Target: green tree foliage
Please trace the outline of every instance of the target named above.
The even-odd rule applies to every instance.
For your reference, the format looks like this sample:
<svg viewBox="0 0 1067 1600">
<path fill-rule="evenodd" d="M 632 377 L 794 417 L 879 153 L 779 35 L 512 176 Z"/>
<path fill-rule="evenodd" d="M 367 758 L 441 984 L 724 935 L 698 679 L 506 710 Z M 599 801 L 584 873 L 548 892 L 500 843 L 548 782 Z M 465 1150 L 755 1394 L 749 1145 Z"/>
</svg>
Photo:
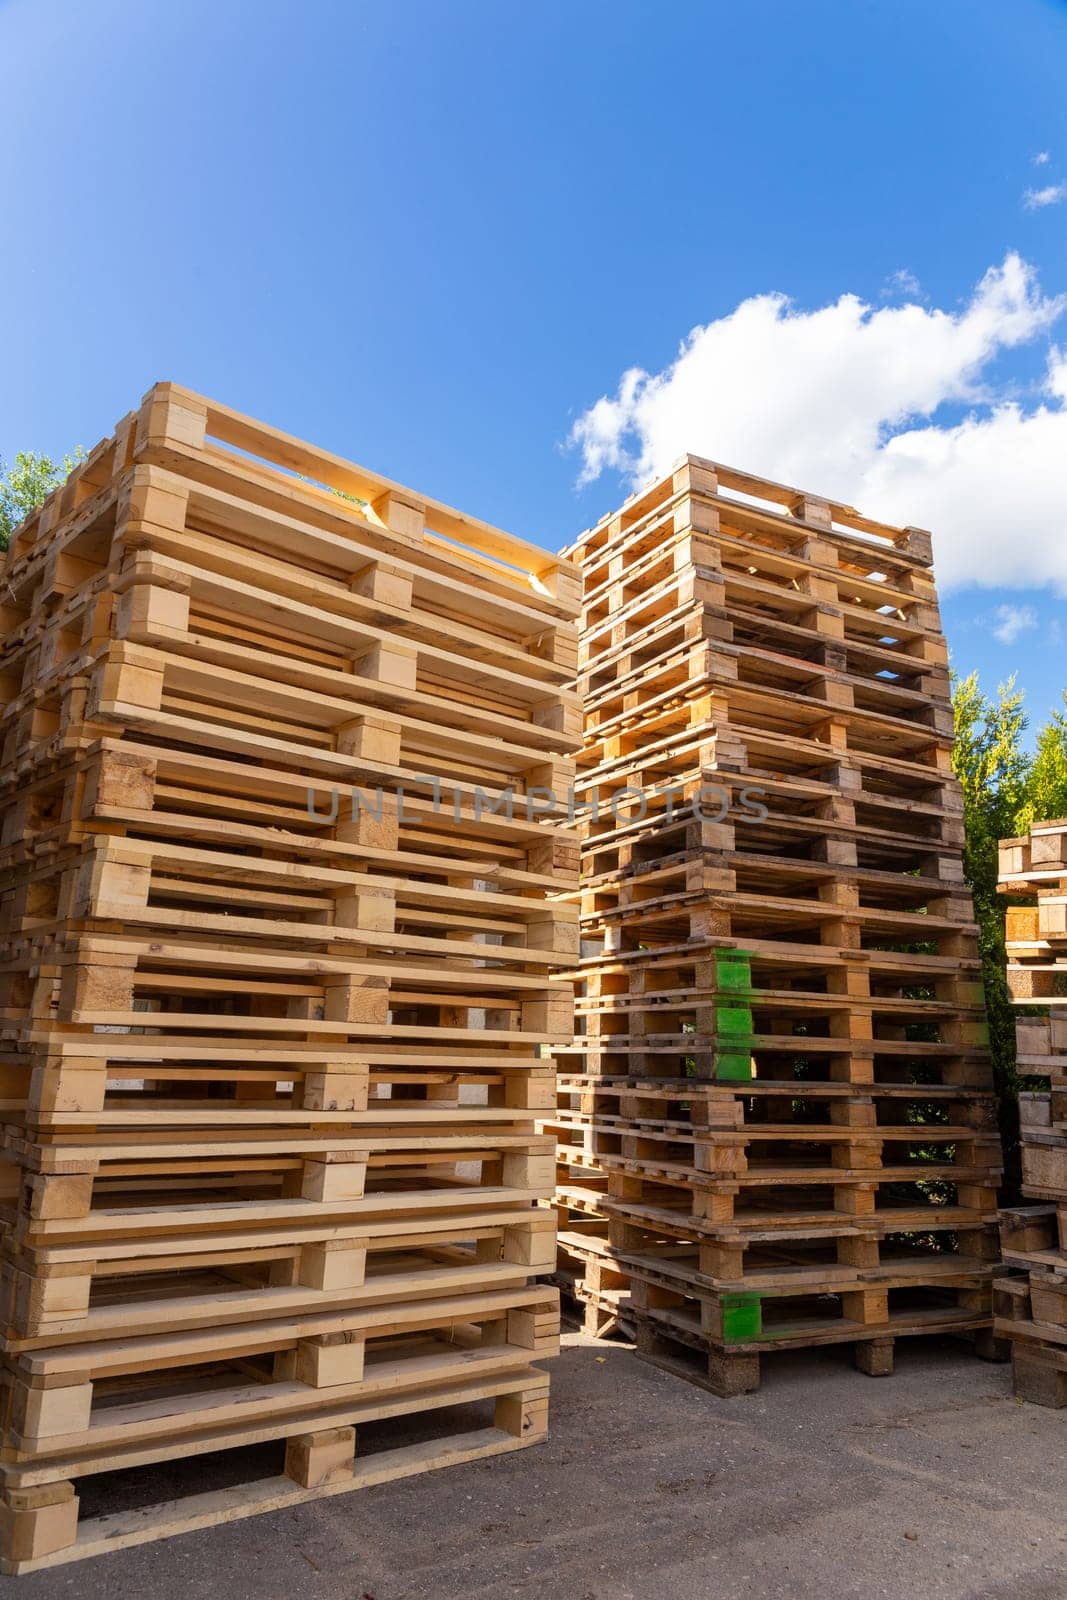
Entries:
<svg viewBox="0 0 1067 1600">
<path fill-rule="evenodd" d="M 17 452 L 12 467 L 7 471 L 0 460 L 0 550 L 6 550 L 12 533 L 31 511 L 41 504 L 50 492 L 64 482 L 85 453 L 79 445 L 58 464 L 46 455 L 29 452 Z"/>
<path fill-rule="evenodd" d="M 956 734 L 953 764 L 963 790 L 965 817 L 965 872 L 974 900 L 990 1028 L 990 1037 L 1006 1162 L 1005 1187 L 1009 1201 L 1019 1196 L 1017 1091 L 1022 1085 L 1016 1070 L 1015 1029 L 1016 1008 L 1012 1005 L 1006 981 L 1005 913 L 1008 901 L 997 893 L 997 841 L 1027 832 L 1033 822 L 1067 816 L 1067 691 L 1064 711 L 1055 713 L 1038 734 L 1033 755 L 1026 753 L 1022 741 L 1027 725 L 1022 696 L 1013 679 L 998 688 L 995 699 L 985 696 L 974 673 L 954 682 L 953 700 Z"/>
<path fill-rule="evenodd" d="M 348 502 L 361 506 L 366 506 L 368 502 L 364 499 L 335 487 L 323 484 L 320 480 L 315 479 L 305 474 L 297 473 L 296 476 L 300 481 L 308 483 L 318 488 L 324 488 L 337 497 Z"/>
<path fill-rule="evenodd" d="M 1000 1107 L 1000 1121 L 1006 1161 L 1005 1188 L 1014 1197 L 1019 1177 L 1015 1017 L 1007 986 L 1004 901 L 997 893 L 999 839 L 1015 835 L 1017 818 L 1026 801 L 1029 761 L 1021 745 L 1026 726 L 1023 699 L 1013 679 L 1000 687 L 992 701 L 980 688 L 976 672 L 954 682 L 955 743 L 952 762 L 963 791 L 965 831 L 964 870 L 971 889 L 978 928 L 994 1072 Z"/>
<path fill-rule="evenodd" d="M 1055 713 L 1039 733 L 1035 753 L 1029 770 L 1025 800 L 1016 817 L 1015 831 L 1020 834 L 1027 832 L 1035 821 L 1057 820 L 1067 816 L 1067 690 L 1064 694 L 1064 710 Z"/>
</svg>

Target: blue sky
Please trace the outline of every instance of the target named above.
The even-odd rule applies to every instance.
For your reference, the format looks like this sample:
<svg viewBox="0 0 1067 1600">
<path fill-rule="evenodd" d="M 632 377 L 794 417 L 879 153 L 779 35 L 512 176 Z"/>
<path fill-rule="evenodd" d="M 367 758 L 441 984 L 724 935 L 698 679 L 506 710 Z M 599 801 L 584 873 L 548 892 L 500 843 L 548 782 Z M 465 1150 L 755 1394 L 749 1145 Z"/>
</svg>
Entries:
<svg viewBox="0 0 1067 1600">
<path fill-rule="evenodd" d="M 1057 703 L 1067 678 L 1067 359 L 1067 97 L 1067 6 L 1047 0 L 762 1 L 761 5 L 398 0 L 382 5 L 184 0 L 180 8 L 113 0 L 0 0 L 0 241 L 5 300 L 0 456 L 95 443 L 157 378 L 173 378 L 555 548 L 613 506 L 641 473 L 688 447 L 933 530 L 953 661 L 991 686 L 1016 669 L 1035 719 Z"/>
</svg>

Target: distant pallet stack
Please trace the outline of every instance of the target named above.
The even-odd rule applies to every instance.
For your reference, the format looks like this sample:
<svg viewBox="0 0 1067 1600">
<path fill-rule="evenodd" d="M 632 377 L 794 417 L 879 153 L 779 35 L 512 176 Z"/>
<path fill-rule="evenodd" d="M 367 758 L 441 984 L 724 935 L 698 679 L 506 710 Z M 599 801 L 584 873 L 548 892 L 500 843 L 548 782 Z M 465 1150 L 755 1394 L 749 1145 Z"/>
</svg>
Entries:
<svg viewBox="0 0 1067 1600">
<path fill-rule="evenodd" d="M 578 1039 L 561 1068 L 558 1120 L 560 1277 L 586 1305 L 588 1327 L 634 1326 L 639 1348 L 656 1360 L 681 1364 L 720 1395 L 757 1387 L 763 1352 L 847 1341 L 864 1371 L 889 1372 L 896 1337 L 933 1332 L 967 1333 L 989 1354 L 1000 1154 L 976 933 L 962 869 L 962 797 L 951 770 L 952 713 L 928 533 L 876 523 L 847 508 L 691 456 L 576 542 L 584 593 L 579 656 L 587 738 L 578 788 L 592 808 L 583 835 Z"/>
<path fill-rule="evenodd" d="M 1008 983 L 1014 1002 L 1028 1013 L 1017 1018 L 1018 1072 L 1022 1078 L 1040 1080 L 1048 1087 L 1019 1095 L 1023 1194 L 1038 1204 L 1007 1209 L 1001 1213 L 1001 1241 L 1005 1265 L 1017 1271 L 995 1286 L 996 1330 L 1011 1341 L 1016 1395 L 1047 1406 L 1067 1406 L 1067 819 L 1035 823 L 1027 837 L 1001 841 L 999 869 L 1001 893 L 1028 898 L 1032 903 L 1007 910 Z"/>
<path fill-rule="evenodd" d="M 548 1377 L 535 1363 L 558 1345 L 557 1298 L 534 1280 L 554 1263 L 553 1142 L 536 1125 L 555 1100 L 552 1048 L 573 1036 L 571 986 L 556 975 L 577 956 L 577 910 L 554 897 L 576 883 L 577 847 L 563 810 L 581 730 L 574 692 L 578 580 L 567 562 L 187 391 L 160 384 L 14 536 L 3 571 L 2 921 L 5 1386 L 0 1565 L 13 1573 L 527 1444 L 546 1433 Z M 88 1475 L 278 1440 L 278 1476 L 98 1521 L 79 1520 L 77 1486 Z M 435 1421 L 436 1439 L 355 1459 L 355 1428 L 389 1417 Z M 447 1419 L 473 1402 L 490 1402 L 486 1427 Z"/>
</svg>

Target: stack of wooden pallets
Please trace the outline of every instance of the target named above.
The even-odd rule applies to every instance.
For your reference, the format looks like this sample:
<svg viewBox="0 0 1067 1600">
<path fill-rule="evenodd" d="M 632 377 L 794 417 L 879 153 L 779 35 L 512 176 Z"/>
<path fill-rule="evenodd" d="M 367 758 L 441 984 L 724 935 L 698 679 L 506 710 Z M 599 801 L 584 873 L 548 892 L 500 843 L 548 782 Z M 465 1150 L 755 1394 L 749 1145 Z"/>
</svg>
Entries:
<svg viewBox="0 0 1067 1600">
<path fill-rule="evenodd" d="M 200 397 L 160 384 L 14 536 L 3 573 L 3 1056 L 5 1397 L 0 1548 L 5 1571 L 22 1570 L 530 1443 L 546 1432 L 548 1377 L 534 1363 L 557 1347 L 555 1292 L 532 1281 L 554 1262 L 553 1143 L 536 1126 L 555 1096 L 551 1047 L 573 1035 L 571 986 L 554 975 L 577 956 L 577 910 L 550 897 L 576 883 L 577 849 L 564 812 L 580 730 L 575 695 L 577 578 L 566 562 Z M 177 1502 L 79 1524 L 77 1485 L 87 1476 L 278 1440 L 278 1475 Z M 436 1436 L 354 1460 L 354 1429 L 390 1417 Z M 489 1401 L 488 1426 L 469 1406 Z"/>
<path fill-rule="evenodd" d="M 1005 1264 L 1018 1271 L 995 1285 L 996 1330 L 1011 1341 L 1016 1395 L 1025 1399 L 1056 1407 L 1067 1405 L 1067 819 L 1035 823 L 1028 836 L 1000 843 L 999 888 L 1003 893 L 1027 898 L 1032 903 L 1007 909 L 1008 984 L 1013 999 L 1027 1014 L 1017 1017 L 1018 1073 L 1025 1079 L 1041 1080 L 1047 1087 L 1019 1095 L 1023 1194 L 1038 1204 L 1007 1209 L 1001 1213 L 1001 1240 Z"/>
<path fill-rule="evenodd" d="M 888 1372 L 896 1336 L 965 1331 L 989 1348 L 1000 1156 L 973 911 L 962 873 L 962 799 L 950 767 L 953 716 L 927 533 L 878 524 L 849 509 L 691 456 L 576 542 L 584 589 L 578 685 L 585 699 L 586 744 L 578 790 L 590 807 L 582 848 L 579 1036 L 561 1071 L 557 1118 L 562 1281 L 586 1304 L 589 1327 L 632 1326 L 645 1354 L 682 1364 L 724 1396 L 757 1387 L 763 1351 L 848 1341 L 865 1372 Z"/>
</svg>

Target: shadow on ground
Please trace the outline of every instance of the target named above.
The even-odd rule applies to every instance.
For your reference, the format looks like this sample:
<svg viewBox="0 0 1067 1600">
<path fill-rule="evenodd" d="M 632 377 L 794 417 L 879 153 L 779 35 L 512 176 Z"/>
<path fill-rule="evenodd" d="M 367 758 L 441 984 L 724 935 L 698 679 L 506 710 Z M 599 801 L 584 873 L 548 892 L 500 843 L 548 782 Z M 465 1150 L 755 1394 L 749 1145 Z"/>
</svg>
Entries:
<svg viewBox="0 0 1067 1600">
<path fill-rule="evenodd" d="M 1067 1415 L 1014 1401 L 1008 1367 L 986 1365 L 953 1341 L 899 1341 L 895 1375 L 871 1380 L 852 1369 L 846 1348 L 767 1359 L 761 1391 L 726 1402 L 640 1361 L 626 1345 L 569 1334 L 553 1375 L 551 1438 L 545 1445 L 20 1578 L 0 1580 L 11 1598 L 149 1596 L 154 1600 L 292 1600 L 502 1600 L 509 1595 L 581 1600 L 1067 1600 L 1067 1551 L 1062 1488 Z M 177 1466 L 165 1492 L 215 1487 L 279 1467 L 272 1451 L 249 1452 Z M 137 1500 L 137 1473 L 82 1486 L 90 1515 Z"/>
</svg>

